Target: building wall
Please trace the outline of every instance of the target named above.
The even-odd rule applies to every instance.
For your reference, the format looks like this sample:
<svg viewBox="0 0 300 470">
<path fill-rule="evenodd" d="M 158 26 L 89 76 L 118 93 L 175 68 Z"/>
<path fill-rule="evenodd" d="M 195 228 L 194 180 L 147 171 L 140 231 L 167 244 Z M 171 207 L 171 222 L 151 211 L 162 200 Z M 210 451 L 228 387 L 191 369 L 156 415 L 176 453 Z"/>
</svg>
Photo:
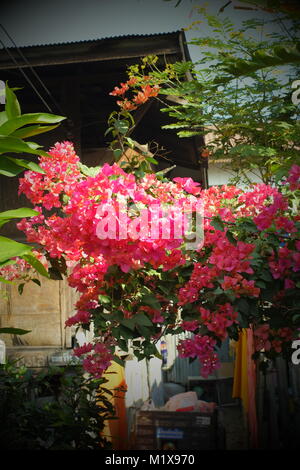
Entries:
<svg viewBox="0 0 300 470">
<path fill-rule="evenodd" d="M 32 282 L 25 285 L 22 296 L 18 291 L 19 281 L 11 285 L 0 283 L 0 326 L 18 328 L 31 331 L 25 335 L 18 336 L 7 334 L 0 335 L 1 339 L 5 341 L 8 355 L 11 359 L 23 358 L 20 362 L 29 367 L 41 367 L 48 364 L 50 356 L 61 349 L 71 348 L 73 330 L 65 327 L 65 321 L 74 311 L 74 304 L 76 300 L 76 292 L 68 286 L 65 280 L 57 281 L 37 276 L 41 283 L 41 287 Z"/>
<path fill-rule="evenodd" d="M 208 166 L 208 182 L 209 186 L 229 184 L 230 180 L 234 175 L 235 177 L 234 173 L 224 169 L 221 164 L 218 164 L 210 162 Z M 262 181 L 257 177 L 257 176 L 250 172 L 248 172 L 247 175 L 253 183 L 257 183 Z M 239 187 L 243 186 L 239 184 Z"/>
</svg>

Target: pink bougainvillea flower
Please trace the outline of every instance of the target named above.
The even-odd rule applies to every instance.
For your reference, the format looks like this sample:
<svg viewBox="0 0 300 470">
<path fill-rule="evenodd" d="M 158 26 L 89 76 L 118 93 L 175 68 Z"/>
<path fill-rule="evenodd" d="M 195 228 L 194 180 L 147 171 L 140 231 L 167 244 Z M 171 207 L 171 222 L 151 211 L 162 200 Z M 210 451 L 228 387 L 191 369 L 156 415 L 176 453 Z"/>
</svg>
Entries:
<svg viewBox="0 0 300 470">
<path fill-rule="evenodd" d="M 287 178 L 287 182 L 289 185 L 291 190 L 293 191 L 299 189 L 300 189 L 300 167 L 299 165 L 293 164 L 290 170 Z"/>
<path fill-rule="evenodd" d="M 92 351 L 93 349 L 93 344 L 89 343 L 84 343 L 82 346 L 76 347 L 73 349 L 73 354 L 76 356 L 80 357 L 80 356 L 88 353 Z"/>
<path fill-rule="evenodd" d="M 66 321 L 66 326 L 88 326 L 101 310 L 107 313 L 107 323 L 101 321 L 94 343 L 75 349 L 76 355 L 82 356 L 84 370 L 99 378 L 112 361 L 115 344 L 110 336 L 112 331 L 116 331 L 122 320 L 130 320 L 129 325 L 134 324 L 135 315 L 141 313 L 152 322 L 151 342 L 157 339 L 166 325 L 178 325 L 178 306 L 184 311 L 183 319 L 190 309 L 188 304 L 193 304 L 194 319 L 181 322 L 182 330 L 194 332 L 193 337 L 181 341 L 178 350 L 181 357 L 198 357 L 201 364 L 201 374 L 206 377 L 219 366 L 215 346 L 219 340 L 223 341 L 239 324 L 235 299 L 250 299 L 253 303 L 272 282 L 257 277 L 257 263 L 275 279 L 278 287 L 272 300 L 278 309 L 284 303 L 287 289 L 294 289 L 297 285 L 300 268 L 300 242 L 297 235 L 300 217 L 291 206 L 288 192 L 299 189 L 299 166 L 293 166 L 282 189 L 264 184 L 258 184 L 246 190 L 227 185 L 203 189 L 191 178 L 160 179 L 156 174 L 150 173 L 137 177 L 124 171 L 118 164 L 105 164 L 90 177 L 83 174 L 73 145 L 69 142 L 56 143 L 50 150 L 51 157 L 40 157 L 39 162 L 45 174 L 26 171 L 20 181 L 19 193 L 26 195 L 40 215 L 21 220 L 17 227 L 26 234 L 28 242 L 36 244 L 48 257 L 39 258 L 46 267 L 49 260 L 61 267 L 69 285 L 77 291 L 76 313 Z M 288 325 L 275 331 L 261 317 L 254 326 L 255 349 L 265 353 L 280 354 L 294 334 Z M 159 92 L 159 88 L 132 78 L 112 91 L 111 95 L 119 97 L 119 104 L 123 110 L 134 110 Z M 184 237 L 178 237 L 179 214 L 183 213 L 182 221 L 197 213 L 200 200 L 203 213 L 204 240 L 192 253 L 185 249 Z M 1 268 L 1 277 L 5 269 L 10 279 L 26 276 L 29 267 L 22 259 L 17 264 Z M 165 277 L 177 282 L 172 300 L 162 293 L 158 279 Z M 161 308 L 142 305 L 140 293 L 131 287 L 147 288 L 153 301 L 160 304 Z M 239 238 L 239 222 L 256 223 L 253 230 Z M 117 315 L 113 315 L 111 297 L 115 287 L 119 289 Z M 156 233 L 143 225 L 143 214 L 149 215 L 148 221 L 156 227 Z M 213 220 L 216 216 L 223 221 L 219 230 Z M 127 90 L 135 95 L 129 100 L 126 96 Z"/>
</svg>

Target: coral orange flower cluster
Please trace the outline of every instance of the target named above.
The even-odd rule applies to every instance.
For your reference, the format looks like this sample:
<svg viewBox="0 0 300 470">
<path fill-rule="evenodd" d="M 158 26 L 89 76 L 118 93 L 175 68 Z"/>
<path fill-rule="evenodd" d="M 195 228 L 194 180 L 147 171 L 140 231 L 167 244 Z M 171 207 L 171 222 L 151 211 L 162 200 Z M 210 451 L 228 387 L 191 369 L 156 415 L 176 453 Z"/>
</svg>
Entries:
<svg viewBox="0 0 300 470">
<path fill-rule="evenodd" d="M 131 111 L 137 109 L 137 107 L 147 102 L 151 97 L 155 97 L 158 95 L 160 88 L 158 85 L 151 86 L 148 84 L 139 84 L 139 80 L 135 77 L 131 77 L 127 82 L 120 84 L 120 87 L 115 87 L 113 91 L 109 94 L 113 96 L 118 96 L 123 99 L 116 101 L 120 108 L 126 111 Z M 126 92 L 131 89 L 132 87 L 133 96 L 131 100 L 124 96 Z M 140 90 L 135 88 L 139 86 Z"/>
</svg>

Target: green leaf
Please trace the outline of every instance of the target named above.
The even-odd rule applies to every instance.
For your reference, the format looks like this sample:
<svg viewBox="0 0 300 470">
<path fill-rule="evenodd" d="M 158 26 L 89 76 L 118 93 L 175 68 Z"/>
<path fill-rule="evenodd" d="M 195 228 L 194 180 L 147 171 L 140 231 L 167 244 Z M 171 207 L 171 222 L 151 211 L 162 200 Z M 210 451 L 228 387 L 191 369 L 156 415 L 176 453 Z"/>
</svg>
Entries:
<svg viewBox="0 0 300 470">
<path fill-rule="evenodd" d="M 8 284 L 13 284 L 13 282 L 6 279 L 2 277 L 0 277 L 0 282 Z"/>
<path fill-rule="evenodd" d="M 154 164 L 158 164 L 158 161 L 152 157 L 148 156 L 144 158 L 146 159 L 145 160 L 149 162 L 150 163 Z"/>
<path fill-rule="evenodd" d="M 214 216 L 211 221 L 210 224 L 217 230 L 224 231 L 224 225 L 222 219 L 221 220 L 220 216 Z"/>
<path fill-rule="evenodd" d="M 242 298 L 241 298 L 236 301 L 236 303 L 237 307 L 240 312 L 246 315 L 248 315 L 250 312 L 250 306 L 246 299 Z"/>
<path fill-rule="evenodd" d="M 20 295 L 22 295 L 25 284 L 26 283 L 22 283 L 18 285 L 18 291 Z"/>
<path fill-rule="evenodd" d="M 20 335 L 24 335 L 31 332 L 31 330 L 25 330 L 17 328 L 7 327 L 2 327 L 4 328 L 0 328 L 0 334 L 11 334 Z"/>
<path fill-rule="evenodd" d="M 12 259 L 9 259 L 9 260 L 2 262 L 0 262 L 0 266 L 1 268 L 8 265 L 13 265 L 17 263 L 17 261 Z"/>
<path fill-rule="evenodd" d="M 133 334 L 131 330 L 122 325 L 121 324 L 119 328 L 120 336 L 122 337 L 127 341 L 133 337 Z"/>
<path fill-rule="evenodd" d="M 129 319 L 125 319 L 120 322 L 123 325 L 133 331 L 134 331 L 136 324 L 135 318 L 131 318 Z"/>
<path fill-rule="evenodd" d="M 55 124 L 59 123 L 66 118 L 65 117 L 44 113 L 34 113 L 21 115 L 10 119 L 0 126 L 0 135 L 9 135 L 18 129 L 29 124 Z M 26 128 L 18 133 L 22 135 L 17 135 L 17 136 L 22 138 L 27 137 L 31 135 L 36 135 L 35 131 L 39 134 L 43 126 L 32 126 L 30 129 Z M 25 132 L 24 136 L 21 132 Z M 26 134 L 29 130 L 29 135 Z M 56 125 L 54 127 L 58 127 Z"/>
<path fill-rule="evenodd" d="M 21 257 L 30 264 L 38 273 L 47 278 L 50 278 L 50 275 L 43 265 L 34 255 L 30 254 L 26 254 Z"/>
<path fill-rule="evenodd" d="M 111 303 L 111 298 L 108 296 L 100 294 L 98 297 L 100 303 L 106 305 Z"/>
<path fill-rule="evenodd" d="M 93 167 L 89 167 L 79 162 L 78 167 L 81 173 L 82 173 L 86 176 L 92 176 L 92 177 L 96 176 L 99 172 L 101 168 L 101 166 Z"/>
<path fill-rule="evenodd" d="M 30 280 L 36 284 L 41 287 L 41 282 L 39 281 L 40 280 L 35 278 Z"/>
<path fill-rule="evenodd" d="M 115 149 L 114 151 L 113 149 L 114 157 L 117 159 L 121 157 L 123 153 L 121 149 Z"/>
<path fill-rule="evenodd" d="M 155 357 L 161 360 L 162 360 L 162 356 L 159 352 L 158 349 L 154 355 Z"/>
<path fill-rule="evenodd" d="M 250 60 L 246 60 L 232 57 L 224 63 L 222 69 L 235 77 L 245 76 L 257 71 L 271 66 L 275 67 L 293 63 L 300 64 L 300 43 L 296 43 L 292 46 L 276 46 L 272 47 L 267 50 L 259 50 L 253 53 Z M 220 77 L 216 77 L 215 82 L 216 83 L 226 82 L 232 78 Z"/>
<path fill-rule="evenodd" d="M 253 145 L 255 144 L 250 145 L 246 144 L 239 144 L 229 150 L 228 155 L 242 155 L 240 156 L 244 158 L 255 157 L 271 157 L 276 155 L 277 151 L 273 148 L 259 145 Z"/>
<path fill-rule="evenodd" d="M 10 210 L 2 212 L 0 212 L 0 219 L 8 219 L 21 218 L 32 217 L 40 214 L 39 213 L 39 212 L 29 208 L 17 208 L 19 209 Z"/>
<path fill-rule="evenodd" d="M 260 280 L 257 280 L 255 283 L 256 286 L 262 288 L 266 288 L 266 283 Z"/>
<path fill-rule="evenodd" d="M 24 160 L 26 159 L 21 159 L 5 156 L 5 159 L 7 159 L 11 161 L 15 164 L 21 166 L 19 167 L 25 168 L 38 173 L 45 174 L 45 171 L 36 163 L 32 161 Z M 4 156 L 2 154 L 0 162 L 2 161 Z"/>
<path fill-rule="evenodd" d="M 16 137 L 0 135 L 0 153 L 8 152 L 17 153 L 26 153 L 45 156 L 49 158 L 49 154 L 38 148 L 40 146 L 34 143 L 30 142 L 26 142 Z"/>
<path fill-rule="evenodd" d="M 254 233 L 258 232 L 258 229 L 254 222 L 255 221 L 244 219 L 246 220 L 241 221 L 241 222 L 239 225 L 239 227 L 249 233 Z"/>
<path fill-rule="evenodd" d="M 0 222 L 0 228 L 6 224 L 6 223 L 10 222 L 10 219 L 1 219 Z"/>
<path fill-rule="evenodd" d="M 113 355 L 113 361 L 115 362 L 122 367 L 125 367 L 125 362 L 116 355 Z"/>
<path fill-rule="evenodd" d="M 234 245 L 237 245 L 237 241 L 234 237 L 232 233 L 233 232 L 227 231 L 226 234 L 227 239 Z"/>
<path fill-rule="evenodd" d="M 120 133 L 123 135 L 125 135 L 127 132 L 129 128 L 129 125 L 127 121 L 123 120 L 116 120 L 114 124 L 115 129 Z"/>
<path fill-rule="evenodd" d="M 105 131 L 104 136 L 108 135 L 110 132 L 114 130 L 114 127 L 110 127 Z"/>
<path fill-rule="evenodd" d="M 134 319 L 137 325 L 152 326 L 153 326 L 153 324 L 152 322 L 146 314 L 142 313 L 139 313 L 134 316 Z"/>
<path fill-rule="evenodd" d="M 140 333 L 144 338 L 149 339 L 150 339 L 152 332 L 149 328 L 143 325 L 137 325 L 137 328 Z"/>
<path fill-rule="evenodd" d="M 148 357 L 150 357 L 152 355 L 156 356 L 157 350 L 155 343 L 148 341 L 147 341 L 143 343 L 145 355 Z"/>
<path fill-rule="evenodd" d="M 239 333 L 236 327 L 232 326 L 230 327 L 228 327 L 227 330 L 230 338 L 235 340 L 236 341 L 240 340 L 239 339 Z"/>
<path fill-rule="evenodd" d="M 129 137 L 127 137 L 126 140 L 128 146 L 132 149 L 134 149 L 136 143 L 137 142 Z"/>
<path fill-rule="evenodd" d="M 0 212 L 0 227 L 1 227 L 9 222 L 13 219 L 27 217 L 31 217 L 40 214 L 32 209 L 28 209 L 27 207 L 21 207 L 20 209 L 10 210 L 11 211 Z"/>
<path fill-rule="evenodd" d="M 184 75 L 189 71 L 190 71 L 193 64 L 191 63 L 193 62 L 175 62 L 173 65 L 173 67 L 175 71 L 178 75 Z"/>
<path fill-rule="evenodd" d="M 5 111 L 7 115 L 8 119 L 11 119 L 21 115 L 21 111 L 20 106 L 16 96 L 12 89 L 9 87 L 7 83 L 6 82 L 5 95 L 6 99 L 5 106 Z"/>
<path fill-rule="evenodd" d="M 58 127 L 59 124 L 55 125 L 49 126 L 42 125 L 38 125 L 28 126 L 24 128 L 17 130 L 11 134 L 12 136 L 17 137 L 23 139 L 33 136 L 48 132 Z"/>
<path fill-rule="evenodd" d="M 118 345 L 121 349 L 122 351 L 127 352 L 128 352 L 128 345 L 127 341 L 123 340 L 124 339 L 119 339 L 118 341 Z"/>
<path fill-rule="evenodd" d="M 8 120 L 7 113 L 5 111 L 1 111 L 3 112 L 0 112 L 0 125 L 1 125 Z"/>
<path fill-rule="evenodd" d="M 24 172 L 24 167 L 21 167 L 6 157 L 0 156 L 0 174 L 1 174 L 8 177 L 14 177 L 21 173 L 23 170 Z"/>
<path fill-rule="evenodd" d="M 159 302 L 155 296 L 151 294 L 147 295 L 146 295 L 141 298 L 141 303 L 144 304 L 148 305 L 157 310 L 160 310 L 161 308 L 161 306 Z"/>
<path fill-rule="evenodd" d="M 200 135 L 204 132 L 199 130 L 200 131 L 180 131 L 178 132 L 178 136 L 184 138 L 182 137 L 188 138 L 186 137 L 191 137 Z M 161 127 L 164 128 L 164 126 Z"/>
<path fill-rule="evenodd" d="M 23 244 L 10 239 L 6 237 L 0 236 L 0 262 L 3 262 L 15 257 L 22 257 L 23 255 L 31 253 L 32 247 L 28 245 Z"/>
<path fill-rule="evenodd" d="M 170 292 L 170 289 L 168 289 L 164 286 L 162 285 L 158 285 L 158 288 L 167 296 L 169 296 Z"/>
<path fill-rule="evenodd" d="M 211 292 L 214 292 L 212 293 L 216 295 L 220 295 L 224 294 L 224 290 L 219 286 Z"/>
</svg>

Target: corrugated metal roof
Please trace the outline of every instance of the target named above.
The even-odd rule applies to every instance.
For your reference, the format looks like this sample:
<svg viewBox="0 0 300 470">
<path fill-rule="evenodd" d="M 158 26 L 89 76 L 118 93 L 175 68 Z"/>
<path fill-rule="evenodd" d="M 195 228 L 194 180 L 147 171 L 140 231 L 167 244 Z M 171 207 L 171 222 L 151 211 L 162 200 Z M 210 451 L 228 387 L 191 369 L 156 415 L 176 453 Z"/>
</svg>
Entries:
<svg viewBox="0 0 300 470">
<path fill-rule="evenodd" d="M 180 57 L 184 56 L 183 45 L 184 31 L 174 31 L 176 32 L 126 35 L 113 36 L 104 38 L 75 41 L 23 47 L 18 49 L 15 47 L 0 50 L 0 69 L 12 69 L 18 67 L 25 68 L 30 65 L 25 61 L 20 61 L 18 50 L 22 51 L 32 66 L 37 66 L 67 64 L 82 62 L 117 60 L 140 57 L 152 54 L 167 56 L 176 55 Z"/>
<path fill-rule="evenodd" d="M 82 44 L 91 43 L 95 43 L 101 41 L 114 40 L 128 38 L 143 38 L 159 36 L 168 36 L 178 34 L 184 30 L 173 30 L 175 31 L 140 34 L 127 34 L 111 36 L 107 36 L 95 38 L 86 39 L 82 40 L 66 41 L 54 42 L 37 44 L 33 44 L 24 46 L 20 46 L 17 44 L 18 47 L 22 49 L 27 49 L 33 47 L 55 46 L 62 45 Z M 7 49 L 15 49 L 15 46 L 9 46 L 6 44 Z M 0 50 L 4 48 L 2 46 L 0 43 Z"/>
</svg>

